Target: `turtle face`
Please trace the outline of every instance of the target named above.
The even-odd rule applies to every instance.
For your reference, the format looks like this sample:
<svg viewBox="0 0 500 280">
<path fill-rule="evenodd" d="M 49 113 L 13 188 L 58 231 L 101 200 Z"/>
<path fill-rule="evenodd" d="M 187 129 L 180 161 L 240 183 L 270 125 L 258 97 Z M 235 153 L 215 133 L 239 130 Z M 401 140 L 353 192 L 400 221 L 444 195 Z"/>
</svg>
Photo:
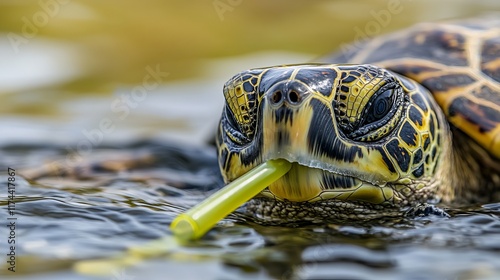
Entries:
<svg viewBox="0 0 500 280">
<path fill-rule="evenodd" d="M 414 82 L 391 72 L 371 65 L 295 65 L 249 70 L 236 75 L 224 85 L 224 95 L 227 103 L 223 112 L 217 137 L 220 169 L 226 182 L 230 182 L 257 165 L 269 159 L 284 158 L 294 163 L 292 169 L 283 177 L 262 192 L 262 196 L 283 201 L 300 202 L 310 202 L 330 200 L 357 203 L 404 205 L 410 202 L 426 200 L 429 192 L 438 180 L 442 154 L 446 150 L 443 144 L 449 142 L 446 125 L 444 118 L 427 90 Z"/>
</svg>

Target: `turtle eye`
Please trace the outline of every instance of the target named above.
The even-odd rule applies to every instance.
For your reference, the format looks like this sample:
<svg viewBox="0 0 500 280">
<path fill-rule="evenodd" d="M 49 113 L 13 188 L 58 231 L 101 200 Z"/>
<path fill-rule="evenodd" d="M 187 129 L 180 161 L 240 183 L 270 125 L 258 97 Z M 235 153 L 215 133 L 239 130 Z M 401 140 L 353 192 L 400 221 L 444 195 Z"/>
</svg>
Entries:
<svg viewBox="0 0 500 280">
<path fill-rule="evenodd" d="M 378 95 L 369 107 L 366 117 L 365 124 L 371 123 L 382 119 L 382 118 L 388 114 L 393 107 L 395 99 L 394 89 L 389 89 Z"/>
<path fill-rule="evenodd" d="M 394 85 L 390 85 L 390 86 L 380 89 L 380 93 L 375 94 L 369 102 L 365 109 L 361 119 L 364 120 L 359 123 L 358 128 L 349 135 L 350 138 L 356 141 L 376 141 L 389 134 L 395 128 L 401 117 L 403 109 L 402 103 L 404 98 L 402 89 Z"/>
</svg>

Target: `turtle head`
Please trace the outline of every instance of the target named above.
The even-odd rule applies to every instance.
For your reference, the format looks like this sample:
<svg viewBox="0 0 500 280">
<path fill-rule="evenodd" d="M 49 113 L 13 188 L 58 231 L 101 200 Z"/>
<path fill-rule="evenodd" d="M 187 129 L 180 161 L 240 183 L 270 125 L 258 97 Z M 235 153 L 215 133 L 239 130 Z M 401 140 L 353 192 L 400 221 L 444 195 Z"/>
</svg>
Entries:
<svg viewBox="0 0 500 280">
<path fill-rule="evenodd" d="M 217 139 L 220 169 L 226 182 L 230 182 L 257 165 L 269 159 L 283 158 L 293 163 L 292 169 L 283 177 L 268 187 L 261 195 L 282 201 L 301 202 L 310 202 L 330 200 L 352 203 L 405 205 L 426 200 L 438 183 L 442 159 L 449 141 L 447 125 L 442 114 L 427 90 L 413 81 L 384 69 L 370 65 L 293 65 L 249 70 L 236 75 L 224 85 L 226 104 L 222 114 Z"/>
</svg>

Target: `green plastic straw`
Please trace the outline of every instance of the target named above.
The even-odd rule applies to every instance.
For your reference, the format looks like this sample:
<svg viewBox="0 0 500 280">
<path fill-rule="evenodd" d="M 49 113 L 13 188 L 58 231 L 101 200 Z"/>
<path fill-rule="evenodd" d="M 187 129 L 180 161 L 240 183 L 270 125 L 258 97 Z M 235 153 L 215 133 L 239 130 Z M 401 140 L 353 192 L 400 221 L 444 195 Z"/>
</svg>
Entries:
<svg viewBox="0 0 500 280">
<path fill-rule="evenodd" d="M 202 236 L 220 220 L 244 203 L 249 200 L 269 185 L 281 177 L 289 171 L 291 167 L 291 163 L 281 158 L 276 160 L 270 160 L 258 166 L 226 186 L 202 202 L 185 213 L 179 215 L 171 224 L 171 228 L 176 238 L 170 236 L 166 236 L 162 238 L 140 246 L 130 248 L 126 254 L 106 259 L 96 260 L 85 260 L 79 261 L 74 264 L 74 268 L 77 272 L 85 275 L 102 276 L 108 276 L 115 272 L 130 266 L 135 265 L 148 258 L 157 257 L 174 252 L 183 242 L 178 241 L 185 241 L 199 238 Z"/>
<path fill-rule="evenodd" d="M 283 159 L 274 159 L 261 164 L 243 175 L 212 195 L 202 202 L 186 212 L 181 214 L 175 218 L 170 227 L 175 236 L 182 240 L 199 239 L 219 221 L 256 195 L 269 185 L 277 180 L 289 171 L 291 167 L 291 163 Z"/>
</svg>

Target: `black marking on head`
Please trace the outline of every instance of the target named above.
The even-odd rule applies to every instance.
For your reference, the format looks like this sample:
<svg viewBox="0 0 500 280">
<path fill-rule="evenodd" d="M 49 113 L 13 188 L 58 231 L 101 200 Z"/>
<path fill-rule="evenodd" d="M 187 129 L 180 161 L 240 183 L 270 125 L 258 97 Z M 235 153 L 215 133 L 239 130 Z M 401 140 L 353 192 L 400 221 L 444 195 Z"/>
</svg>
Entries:
<svg viewBox="0 0 500 280">
<path fill-rule="evenodd" d="M 310 105 L 314 108 L 307 137 L 308 141 L 308 146 L 311 153 L 316 154 L 323 154 L 333 159 L 348 162 L 353 162 L 356 157 L 362 157 L 362 149 L 354 145 L 348 146 L 338 139 L 332 120 L 331 111 L 320 101 L 316 99 L 312 99 Z"/>
<path fill-rule="evenodd" d="M 422 161 L 423 153 L 421 149 L 419 148 L 414 154 L 413 161 L 413 165 L 415 165 L 421 162 Z"/>
<path fill-rule="evenodd" d="M 485 106 L 480 104 L 477 104 L 470 100 L 464 97 L 457 97 L 450 105 L 448 111 L 450 116 L 454 116 L 459 115 L 474 125 L 478 126 L 480 132 L 487 132 L 493 129 L 500 124 L 500 112 L 490 107 Z"/>
<path fill-rule="evenodd" d="M 389 158 L 385 151 L 381 148 L 383 147 L 376 147 L 376 148 L 380 153 L 382 157 L 382 158 L 388 169 L 391 173 L 394 173 L 396 171 L 394 166 L 392 162 Z"/>
<path fill-rule="evenodd" d="M 405 142 L 409 145 L 412 146 L 416 145 L 417 137 L 417 133 L 413 127 L 412 127 L 408 121 L 405 121 L 405 122 L 401 129 L 399 133 L 399 137 Z"/>
<path fill-rule="evenodd" d="M 433 138 L 434 140 L 435 132 L 435 124 L 433 115 L 431 115 L 429 119 L 430 134 Z"/>
<path fill-rule="evenodd" d="M 415 89 L 415 85 L 408 80 L 409 79 L 404 78 L 400 78 L 399 80 L 403 85 L 404 87 L 410 91 L 416 90 Z"/>
<path fill-rule="evenodd" d="M 463 74 L 450 74 L 446 75 L 437 77 L 433 77 L 423 80 L 422 83 L 426 88 L 433 92 L 438 91 L 438 92 L 443 91 L 447 91 L 453 88 L 465 86 L 476 82 L 476 80 L 469 75 Z"/>
<path fill-rule="evenodd" d="M 357 75 L 353 75 L 353 74 L 358 72 L 355 71 L 350 71 L 348 76 L 346 78 L 342 79 L 342 82 L 345 83 L 350 83 L 354 81 L 359 78 L 359 74 Z"/>
<path fill-rule="evenodd" d="M 361 77 L 361 72 L 357 71 L 352 71 L 348 74 L 351 76 L 353 76 L 357 78 Z M 351 80 L 347 81 L 346 79 L 345 82 L 351 82 Z M 363 66 L 363 67 L 360 68 L 365 69 L 367 68 Z"/>
<path fill-rule="evenodd" d="M 253 92 L 255 88 L 254 87 L 249 81 L 245 82 L 243 84 L 243 89 L 247 92 Z"/>
<path fill-rule="evenodd" d="M 386 147 L 391 156 L 395 159 L 398 164 L 403 172 L 407 172 L 409 168 L 410 162 L 410 156 L 408 152 L 405 148 L 399 146 L 399 142 L 396 138 L 392 140 L 386 144 Z"/>
<path fill-rule="evenodd" d="M 435 145 L 432 150 L 432 160 L 434 161 L 436 158 L 437 152 L 437 148 Z"/>
<path fill-rule="evenodd" d="M 294 113 L 290 108 L 283 106 L 274 111 L 275 115 L 276 122 L 279 123 L 284 123 L 289 122 L 291 126 L 292 124 L 293 126 L 293 121 Z"/>
<path fill-rule="evenodd" d="M 241 151 L 240 154 L 241 163 L 244 165 L 249 165 L 255 162 L 255 161 L 260 154 L 262 139 L 261 141 L 261 137 L 259 137 L 258 142 Z"/>
<path fill-rule="evenodd" d="M 277 132 L 277 142 L 278 146 L 282 146 L 287 145 L 290 141 L 290 135 L 288 131 L 285 131 L 281 130 Z"/>
<path fill-rule="evenodd" d="M 423 116 L 420 112 L 415 106 L 411 106 L 409 109 L 409 117 L 412 122 L 419 125 L 420 126 L 422 126 L 423 122 Z"/>
<path fill-rule="evenodd" d="M 426 138 L 424 142 L 424 146 L 423 144 L 424 151 L 427 151 L 430 144 L 430 138 Z"/>
<path fill-rule="evenodd" d="M 424 164 L 421 164 L 418 168 L 413 171 L 412 173 L 416 178 L 420 178 L 424 173 Z"/>
<path fill-rule="evenodd" d="M 427 112 L 428 110 L 428 108 L 423 98 L 420 94 L 413 94 L 411 97 L 412 100 L 414 104 L 421 108 L 424 111 L 422 112 Z"/>
<path fill-rule="evenodd" d="M 253 86 L 257 86 L 258 78 L 255 77 L 251 79 L 250 82 Z"/>
<path fill-rule="evenodd" d="M 295 77 L 295 79 L 299 80 L 303 82 L 313 89 L 313 90 L 318 92 L 325 96 L 329 96 L 331 95 L 333 83 L 337 76 L 337 72 L 332 69 L 325 68 L 323 69 L 320 68 L 316 69 L 308 69 L 306 68 L 299 71 Z"/>
<path fill-rule="evenodd" d="M 228 172 L 231 167 L 229 163 L 233 155 L 234 154 L 227 151 L 229 150 L 223 149 L 219 160 L 220 160 L 222 164 L 223 162 L 223 166 L 226 172 Z"/>
<path fill-rule="evenodd" d="M 431 158 L 430 154 L 427 154 L 425 158 L 425 162 L 428 166 L 431 162 Z"/>
<path fill-rule="evenodd" d="M 481 52 L 481 69 L 483 73 L 496 81 L 500 83 L 500 68 L 497 61 L 496 66 L 489 66 L 488 68 L 488 63 L 495 61 L 499 58 L 500 50 L 500 37 L 495 37 L 484 41 Z"/>
<path fill-rule="evenodd" d="M 249 165 L 255 162 L 255 161 L 260 154 L 261 147 L 262 143 L 261 137 L 258 138 L 258 143 L 254 143 L 254 144 L 249 146 L 245 149 L 243 149 L 239 152 L 240 154 L 241 163 L 244 165 Z"/>
<path fill-rule="evenodd" d="M 253 75 L 250 73 L 248 73 L 248 74 L 244 72 L 245 74 L 244 73 L 241 77 L 242 82 L 243 81 L 252 79 Z"/>
<path fill-rule="evenodd" d="M 322 175 L 322 179 L 321 184 L 324 189 L 348 189 L 354 187 L 356 184 L 355 180 L 352 177 L 346 176 L 337 175 L 325 173 Z"/>
</svg>

